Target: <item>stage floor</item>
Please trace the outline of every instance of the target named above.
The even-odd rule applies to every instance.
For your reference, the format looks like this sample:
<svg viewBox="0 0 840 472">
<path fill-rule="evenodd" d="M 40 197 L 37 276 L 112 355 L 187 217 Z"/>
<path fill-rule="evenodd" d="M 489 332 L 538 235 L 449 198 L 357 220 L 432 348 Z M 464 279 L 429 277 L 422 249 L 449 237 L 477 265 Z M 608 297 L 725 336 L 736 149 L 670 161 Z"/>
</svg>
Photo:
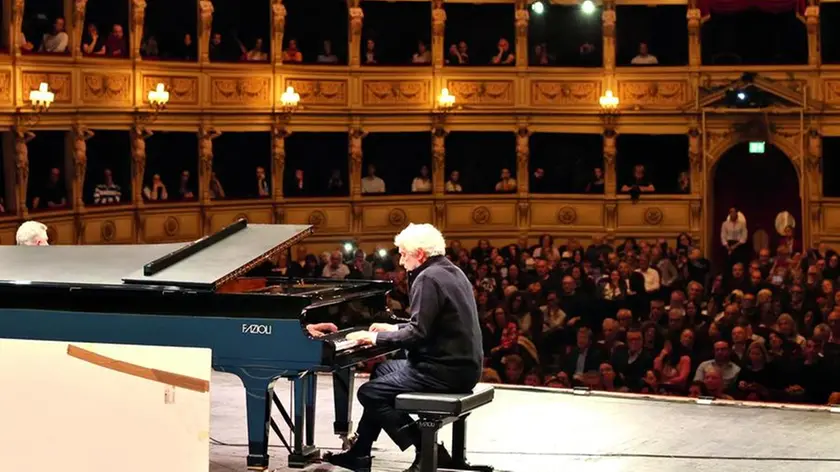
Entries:
<svg viewBox="0 0 840 472">
<path fill-rule="evenodd" d="M 737 472 L 760 470 L 764 472 L 791 471 L 819 472 L 840 470 L 840 414 L 771 408 L 707 405 L 691 403 L 575 395 L 565 393 L 497 388 L 494 402 L 476 411 L 468 421 L 468 458 L 472 463 L 495 466 L 498 471 L 546 472 L 563 471 L 588 472 L 696 471 Z M 246 471 L 245 460 L 247 453 L 246 440 L 244 390 L 236 377 L 214 372 L 211 385 L 212 404 L 211 439 L 232 445 L 211 445 L 211 472 Z M 333 410 L 331 380 L 329 376 L 319 378 L 316 441 L 323 451 L 340 447 L 340 442 L 332 433 Z M 412 449 L 401 453 L 384 433 L 374 452 L 374 471 L 403 471 L 413 459 Z M 298 470 L 286 468 L 286 451 L 272 432 L 271 468 L 279 472 Z M 278 382 L 277 391 L 284 404 L 289 398 L 288 382 Z M 448 446 L 450 430 L 447 426 L 440 434 Z M 357 420 L 362 408 L 356 403 L 354 416 Z M 305 469 L 329 470 L 322 466 Z M 358 378 L 357 386 L 365 381 Z"/>
</svg>

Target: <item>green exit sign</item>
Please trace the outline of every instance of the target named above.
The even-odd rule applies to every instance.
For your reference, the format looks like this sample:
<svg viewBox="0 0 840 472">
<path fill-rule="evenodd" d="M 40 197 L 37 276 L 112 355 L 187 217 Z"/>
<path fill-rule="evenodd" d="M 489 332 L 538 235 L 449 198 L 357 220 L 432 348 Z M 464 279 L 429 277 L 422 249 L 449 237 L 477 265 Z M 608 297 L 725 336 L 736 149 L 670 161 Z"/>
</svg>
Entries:
<svg viewBox="0 0 840 472">
<path fill-rule="evenodd" d="M 765 142 L 761 141 L 762 142 L 750 142 L 749 145 L 749 152 L 753 154 L 763 154 L 765 151 Z"/>
</svg>

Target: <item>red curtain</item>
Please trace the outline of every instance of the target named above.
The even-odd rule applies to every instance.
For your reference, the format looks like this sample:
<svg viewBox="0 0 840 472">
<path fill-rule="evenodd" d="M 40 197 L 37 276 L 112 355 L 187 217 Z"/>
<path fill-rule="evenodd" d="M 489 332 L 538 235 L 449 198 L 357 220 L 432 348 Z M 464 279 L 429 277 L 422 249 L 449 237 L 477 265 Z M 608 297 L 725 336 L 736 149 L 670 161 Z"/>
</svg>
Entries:
<svg viewBox="0 0 840 472">
<path fill-rule="evenodd" d="M 714 195 L 712 235 L 713 259 L 719 269 L 725 257 L 720 240 L 720 229 L 730 207 L 735 206 L 743 213 L 747 221 L 749 236 L 748 247 L 753 248 L 752 236 L 761 229 L 768 233 L 771 251 L 775 252 L 780 236 L 775 229 L 775 218 L 779 212 L 789 211 L 796 220 L 795 236 L 797 245 L 801 248 L 802 238 L 802 219 L 799 186 L 796 169 L 782 151 L 768 143 L 765 154 L 749 154 L 747 142 L 734 147 L 721 157 L 714 171 L 714 181 L 712 190 Z"/>
<path fill-rule="evenodd" d="M 698 5 L 703 15 L 711 13 L 724 14 L 729 14 L 744 11 L 752 8 L 769 13 L 783 13 L 793 11 L 797 11 L 803 14 L 807 4 L 807 0 L 699 0 Z"/>
</svg>

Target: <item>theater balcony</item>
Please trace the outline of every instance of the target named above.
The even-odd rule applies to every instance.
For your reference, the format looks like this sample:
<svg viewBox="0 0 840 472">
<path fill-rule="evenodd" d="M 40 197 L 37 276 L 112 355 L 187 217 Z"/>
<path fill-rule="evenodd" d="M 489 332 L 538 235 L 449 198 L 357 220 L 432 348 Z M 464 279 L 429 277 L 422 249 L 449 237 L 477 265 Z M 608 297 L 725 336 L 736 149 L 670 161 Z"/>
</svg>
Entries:
<svg viewBox="0 0 840 472">
<path fill-rule="evenodd" d="M 576 0 L 530 1 L 427 1 L 323 0 L 316 9 L 309 0 L 183 0 L 175 3 L 162 0 L 3 0 L 0 64 L 0 129 L 3 139 L 0 179 L 0 244 L 13 244 L 16 227 L 29 218 L 46 223 L 54 244 L 84 244 L 180 241 L 198 238 L 243 217 L 255 223 L 312 223 L 318 230 L 308 243 L 317 252 L 351 239 L 366 249 L 384 245 L 408 222 L 432 222 L 465 244 L 490 236 L 496 245 L 545 232 L 590 240 L 592 235 L 673 239 L 686 232 L 707 248 L 717 246 L 717 231 L 730 205 L 748 208 L 759 226 L 770 232 L 778 212 L 788 211 L 802 240 L 840 245 L 840 192 L 833 148 L 840 146 L 840 59 L 830 22 L 840 20 L 840 4 L 776 6 L 773 11 L 742 11 L 732 2 L 605 0 L 586 12 Z M 776 172 L 760 171 L 771 161 Z"/>
</svg>

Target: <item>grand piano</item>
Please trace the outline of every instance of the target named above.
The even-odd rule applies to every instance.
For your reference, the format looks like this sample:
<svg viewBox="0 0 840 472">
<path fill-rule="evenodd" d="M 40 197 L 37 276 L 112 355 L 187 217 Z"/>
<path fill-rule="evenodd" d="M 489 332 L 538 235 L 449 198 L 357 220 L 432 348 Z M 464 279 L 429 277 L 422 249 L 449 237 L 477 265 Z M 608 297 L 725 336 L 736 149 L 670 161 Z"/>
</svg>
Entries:
<svg viewBox="0 0 840 472">
<path fill-rule="evenodd" d="M 386 308 L 386 294 L 393 286 L 388 282 L 250 276 L 254 269 L 312 233 L 312 226 L 290 225 L 259 225 L 240 220 L 218 232 L 191 243 L 105 246 L 0 246 L 0 334 L 1 338 L 211 348 L 213 370 L 232 373 L 241 379 L 246 391 L 248 438 L 248 469 L 268 469 L 269 427 L 273 428 L 289 452 L 289 466 L 302 467 L 321 456 L 314 439 L 317 372 L 332 372 L 335 397 L 334 432 L 345 439 L 350 432 L 354 366 L 363 361 L 393 352 L 384 347 L 360 346 L 344 337 L 350 332 L 368 328 L 372 322 L 392 322 L 396 319 Z M 291 406 L 287 409 L 272 391 L 277 379 L 287 379 L 293 383 Z M 341 330 L 321 337 L 310 334 L 307 325 L 331 321 Z M 271 414 L 274 404 L 292 433 L 288 442 Z"/>
</svg>

